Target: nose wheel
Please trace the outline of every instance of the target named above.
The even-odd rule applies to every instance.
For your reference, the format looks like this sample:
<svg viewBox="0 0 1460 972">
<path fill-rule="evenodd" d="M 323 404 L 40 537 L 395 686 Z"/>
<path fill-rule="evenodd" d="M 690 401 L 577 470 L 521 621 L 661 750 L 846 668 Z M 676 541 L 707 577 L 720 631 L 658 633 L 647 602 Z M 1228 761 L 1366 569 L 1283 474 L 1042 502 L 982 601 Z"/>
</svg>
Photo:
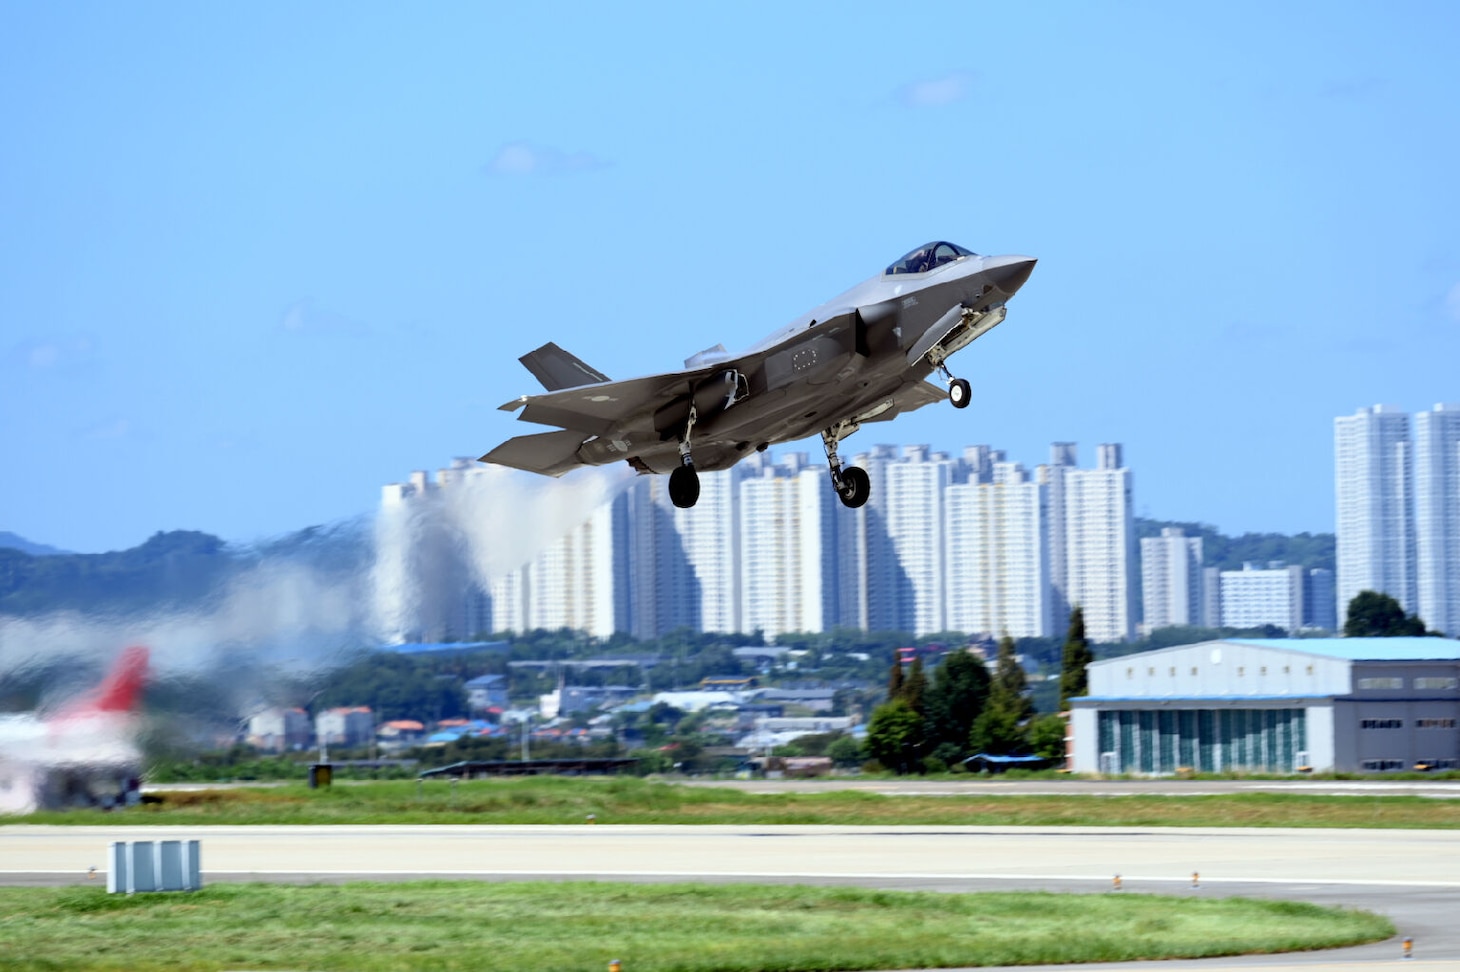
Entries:
<svg viewBox="0 0 1460 972">
<path fill-rule="evenodd" d="M 870 496 L 871 489 L 870 478 L 866 471 L 858 467 L 842 467 L 838 452 L 840 440 L 857 429 L 858 425 L 851 421 L 844 421 L 822 433 L 830 470 L 833 488 L 844 506 L 855 509 L 865 505 Z"/>
<path fill-rule="evenodd" d="M 971 386 L 968 380 L 959 378 L 949 380 L 948 397 L 953 406 L 960 409 L 965 408 L 969 405 L 971 398 Z"/>
</svg>

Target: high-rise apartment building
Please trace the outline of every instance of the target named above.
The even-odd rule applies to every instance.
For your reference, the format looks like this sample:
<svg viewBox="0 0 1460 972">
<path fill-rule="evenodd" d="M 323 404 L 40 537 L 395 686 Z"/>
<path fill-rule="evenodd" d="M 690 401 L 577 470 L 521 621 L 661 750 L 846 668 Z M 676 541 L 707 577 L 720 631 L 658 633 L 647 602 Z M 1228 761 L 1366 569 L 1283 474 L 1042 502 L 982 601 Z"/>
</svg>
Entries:
<svg viewBox="0 0 1460 972">
<path fill-rule="evenodd" d="M 740 483 L 761 457 L 757 457 L 725 470 L 699 474 L 700 494 L 696 506 L 686 509 L 674 508 L 675 527 L 697 590 L 698 615 L 690 625 L 700 631 L 732 633 L 744 630 L 740 619 L 741 596 L 740 534 L 741 521 L 738 497 Z"/>
<path fill-rule="evenodd" d="M 1416 571 L 1417 575 L 1417 611 L 1429 628 L 1453 637 L 1460 636 L 1460 404 L 1437 404 L 1430 412 L 1418 412 L 1414 417 Z"/>
<path fill-rule="evenodd" d="M 945 453 L 931 453 L 926 445 L 904 447 L 902 459 L 887 466 L 885 511 L 887 531 L 904 587 L 896 603 L 898 624 L 888 630 L 904 630 L 920 635 L 946 630 L 946 575 L 943 531 L 938 526 L 944 522 L 943 503 L 946 490 L 951 485 L 954 465 Z"/>
<path fill-rule="evenodd" d="M 1055 633 L 1049 567 L 1050 549 L 1048 487 L 1032 480 L 1020 464 L 1000 461 L 984 464 L 987 451 L 964 456 L 970 472 L 967 482 L 947 486 L 943 531 L 946 542 L 947 602 L 946 628 L 957 631 L 1016 637 L 1044 637 Z"/>
<path fill-rule="evenodd" d="M 1299 566 L 1286 566 L 1278 562 L 1265 569 L 1248 562 L 1241 571 L 1221 571 L 1221 627 L 1238 629 L 1249 629 L 1272 625 L 1294 633 L 1304 627 L 1304 611 L 1307 570 Z"/>
<path fill-rule="evenodd" d="M 1416 557 L 1412 455 L 1409 415 L 1392 406 L 1380 405 L 1358 409 L 1354 415 L 1335 418 L 1335 472 L 1337 535 L 1337 609 L 1344 616 L 1350 602 L 1359 592 L 1367 589 L 1391 595 L 1410 613 L 1417 610 Z"/>
<path fill-rule="evenodd" d="M 1130 639 L 1134 626 L 1134 593 L 1131 580 L 1135 557 L 1135 544 L 1131 470 L 1125 467 L 1120 444 L 1101 444 L 1097 449 L 1097 468 L 1083 469 L 1065 466 L 1047 467 L 1040 477 L 1045 481 L 1062 480 L 1063 505 L 1056 510 L 1051 496 L 1053 516 L 1064 520 L 1051 530 L 1051 538 L 1063 532 L 1065 558 L 1063 583 L 1065 603 L 1082 608 L 1087 637 L 1094 641 L 1115 642 Z M 1052 581 L 1058 590 L 1061 581 L 1052 573 Z"/>
<path fill-rule="evenodd" d="M 1144 615 L 1142 629 L 1148 632 L 1171 626 L 1199 626 L 1203 620 L 1202 538 L 1187 537 L 1179 526 L 1162 529 L 1161 536 L 1140 539 Z"/>
<path fill-rule="evenodd" d="M 741 513 L 742 616 L 745 631 L 760 631 L 769 639 L 788 632 L 820 632 L 835 626 L 837 596 L 836 525 L 831 504 L 840 505 L 821 468 L 807 468 L 805 454 L 793 453 L 776 465 L 763 468 L 759 477 L 745 479 L 740 483 Z"/>
</svg>

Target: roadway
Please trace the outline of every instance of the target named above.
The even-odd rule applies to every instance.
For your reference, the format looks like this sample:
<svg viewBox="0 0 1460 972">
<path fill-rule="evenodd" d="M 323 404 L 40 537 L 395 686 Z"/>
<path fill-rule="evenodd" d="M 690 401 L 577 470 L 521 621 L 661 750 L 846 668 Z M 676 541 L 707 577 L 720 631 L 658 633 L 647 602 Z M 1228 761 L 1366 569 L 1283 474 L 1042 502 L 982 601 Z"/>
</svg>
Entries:
<svg viewBox="0 0 1460 972">
<path fill-rule="evenodd" d="M 1370 909 L 1385 914 L 1415 943 L 1415 959 L 1401 962 L 1398 940 L 1331 952 L 1180 962 L 1180 969 L 1301 969 L 1311 972 L 1460 966 L 1460 831 L 1286 829 L 730 826 L 386 826 L 128 827 L 0 825 L 0 885 L 70 884 L 104 880 L 105 850 L 109 840 L 200 838 L 205 882 L 448 879 L 503 880 L 543 879 L 764 881 L 854 885 L 937 891 L 1022 890 L 1113 894 L 1113 876 L 1121 875 L 1122 893 L 1275 897 Z M 1090 966 L 1099 969 L 1153 969 L 1148 963 Z"/>
</svg>

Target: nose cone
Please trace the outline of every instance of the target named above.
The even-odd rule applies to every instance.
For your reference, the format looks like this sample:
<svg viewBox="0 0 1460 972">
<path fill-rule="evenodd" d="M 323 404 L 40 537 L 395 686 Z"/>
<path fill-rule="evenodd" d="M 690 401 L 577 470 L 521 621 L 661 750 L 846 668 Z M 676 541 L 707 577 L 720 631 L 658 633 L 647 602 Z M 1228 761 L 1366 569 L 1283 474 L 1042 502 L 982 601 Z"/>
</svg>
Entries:
<svg viewBox="0 0 1460 972">
<path fill-rule="evenodd" d="M 1012 255 L 986 258 L 984 272 L 993 285 L 1007 295 L 1012 295 L 1018 291 L 1029 278 L 1038 259 L 1025 256 Z"/>
</svg>

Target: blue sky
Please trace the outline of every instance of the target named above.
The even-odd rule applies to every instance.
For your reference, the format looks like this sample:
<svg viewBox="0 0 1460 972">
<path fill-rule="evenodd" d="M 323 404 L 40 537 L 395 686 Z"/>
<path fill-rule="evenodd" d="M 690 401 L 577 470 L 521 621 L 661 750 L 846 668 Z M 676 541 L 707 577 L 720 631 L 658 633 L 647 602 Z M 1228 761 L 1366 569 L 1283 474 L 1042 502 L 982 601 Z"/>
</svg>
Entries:
<svg viewBox="0 0 1460 972">
<path fill-rule="evenodd" d="M 1235 4 L 734 5 L 6 4 L 0 12 L 0 529 L 81 552 L 129 547 L 160 529 L 197 529 L 244 541 L 374 509 L 381 485 L 534 430 L 495 407 L 537 386 L 515 359 L 550 338 L 615 378 L 664 370 L 717 341 L 741 349 L 930 238 L 1041 259 L 1005 324 L 953 360 L 975 387 L 971 409 L 932 407 L 849 439 L 848 454 L 878 443 L 991 444 L 1032 467 L 1056 440 L 1078 441 L 1087 466 L 1098 442 L 1124 442 L 1139 514 L 1213 522 L 1227 532 L 1333 530 L 1332 417 L 1381 401 L 1416 410 L 1460 398 L 1460 5 Z"/>
</svg>

